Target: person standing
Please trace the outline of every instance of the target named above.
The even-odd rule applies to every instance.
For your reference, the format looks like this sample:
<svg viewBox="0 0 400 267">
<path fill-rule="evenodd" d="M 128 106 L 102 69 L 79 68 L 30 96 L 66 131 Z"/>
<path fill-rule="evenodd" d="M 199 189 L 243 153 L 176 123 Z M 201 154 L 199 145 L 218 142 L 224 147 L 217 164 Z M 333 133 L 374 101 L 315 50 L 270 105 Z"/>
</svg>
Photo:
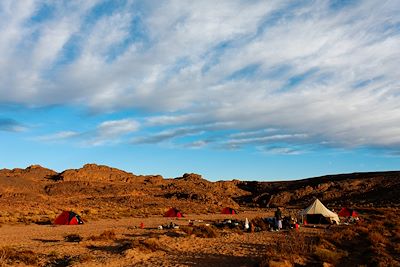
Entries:
<svg viewBox="0 0 400 267">
<path fill-rule="evenodd" d="M 278 206 L 276 212 L 275 210 L 275 215 L 276 227 L 278 231 L 281 229 L 282 229 L 282 213 L 279 207 Z"/>
</svg>

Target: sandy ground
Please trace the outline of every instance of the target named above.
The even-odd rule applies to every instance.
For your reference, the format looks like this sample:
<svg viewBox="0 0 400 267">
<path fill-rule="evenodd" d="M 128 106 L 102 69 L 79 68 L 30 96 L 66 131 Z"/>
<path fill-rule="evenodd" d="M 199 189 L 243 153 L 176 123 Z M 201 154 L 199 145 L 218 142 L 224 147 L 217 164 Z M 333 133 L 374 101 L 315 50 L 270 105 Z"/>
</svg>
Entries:
<svg viewBox="0 0 400 267">
<path fill-rule="evenodd" d="M 188 225 L 188 220 L 197 220 L 194 224 L 203 224 L 207 222 L 231 218 L 239 219 L 271 216 L 271 214 L 256 212 L 245 212 L 238 215 L 222 215 L 218 214 L 202 215 L 189 215 L 182 219 L 175 219 L 159 217 L 139 218 L 127 218 L 115 220 L 111 219 L 87 222 L 83 225 L 75 226 L 27 225 L 3 225 L 0 229 L 0 247 L 10 247 L 19 250 L 30 250 L 42 255 L 57 255 L 61 257 L 80 257 L 73 265 L 88 266 L 218 266 L 254 266 L 265 254 L 266 248 L 272 239 L 284 238 L 285 232 L 236 233 L 231 231 L 222 232 L 221 236 L 216 238 L 203 238 L 185 235 L 176 231 L 154 229 L 159 225 L 163 225 L 173 222 L 179 225 Z M 97 241 L 90 240 L 89 236 L 97 236 L 106 230 L 113 230 L 117 236 L 111 240 Z M 122 251 L 121 244 L 135 240 L 143 240 L 148 247 L 132 247 Z M 77 234 L 84 238 L 80 243 L 66 242 L 63 237 L 69 234 Z M 141 222 L 145 225 L 145 229 L 138 228 Z"/>
</svg>

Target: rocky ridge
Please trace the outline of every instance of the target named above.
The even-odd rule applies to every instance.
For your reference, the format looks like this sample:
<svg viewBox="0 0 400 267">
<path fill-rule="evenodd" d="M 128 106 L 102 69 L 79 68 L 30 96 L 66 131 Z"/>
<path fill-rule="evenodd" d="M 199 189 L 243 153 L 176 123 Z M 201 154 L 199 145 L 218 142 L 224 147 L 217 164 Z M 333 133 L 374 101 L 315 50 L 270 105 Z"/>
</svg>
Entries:
<svg viewBox="0 0 400 267">
<path fill-rule="evenodd" d="M 205 179 L 200 174 L 188 173 L 176 178 L 165 178 L 159 175 L 138 175 L 103 165 L 87 164 L 79 169 L 71 169 L 58 173 L 52 170 L 37 165 L 33 165 L 25 169 L 0 169 L 0 209 L 5 210 L 21 210 L 38 209 L 43 211 L 48 210 L 74 209 L 92 216 L 122 216 L 162 214 L 168 207 L 177 207 L 185 213 L 198 213 L 217 212 L 226 206 L 238 209 L 245 207 L 249 208 L 269 208 L 279 206 L 298 208 L 306 207 L 316 196 L 329 206 L 384 207 L 400 206 L 400 172 L 357 173 L 325 176 L 294 181 L 266 182 L 233 180 L 212 182 Z"/>
</svg>

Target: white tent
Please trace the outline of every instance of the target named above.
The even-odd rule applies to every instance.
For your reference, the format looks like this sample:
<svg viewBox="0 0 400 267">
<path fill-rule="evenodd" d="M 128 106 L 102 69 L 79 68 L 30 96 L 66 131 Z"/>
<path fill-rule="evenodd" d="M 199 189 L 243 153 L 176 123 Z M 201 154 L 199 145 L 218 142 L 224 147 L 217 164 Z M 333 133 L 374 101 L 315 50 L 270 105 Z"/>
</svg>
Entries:
<svg viewBox="0 0 400 267">
<path fill-rule="evenodd" d="M 329 220 L 334 223 L 339 224 L 340 221 L 338 215 L 335 213 L 326 208 L 320 201 L 321 200 L 316 199 L 311 205 L 299 213 L 303 218 L 303 216 L 312 215 L 321 215 Z"/>
</svg>

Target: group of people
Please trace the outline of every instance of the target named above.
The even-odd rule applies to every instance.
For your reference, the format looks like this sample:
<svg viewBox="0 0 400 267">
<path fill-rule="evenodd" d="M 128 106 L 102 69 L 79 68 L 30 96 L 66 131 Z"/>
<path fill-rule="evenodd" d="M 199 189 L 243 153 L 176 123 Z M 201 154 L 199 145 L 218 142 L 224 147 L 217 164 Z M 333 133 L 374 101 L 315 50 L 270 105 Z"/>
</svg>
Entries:
<svg viewBox="0 0 400 267">
<path fill-rule="evenodd" d="M 274 231 L 278 231 L 284 229 L 289 229 L 298 228 L 297 220 L 295 217 L 291 216 L 283 216 L 282 210 L 278 207 L 274 213 L 274 217 L 264 218 L 260 221 L 254 220 L 256 221 L 250 221 L 246 218 L 245 222 L 244 223 L 244 230 L 250 232 L 256 232 L 264 230 Z"/>
</svg>

